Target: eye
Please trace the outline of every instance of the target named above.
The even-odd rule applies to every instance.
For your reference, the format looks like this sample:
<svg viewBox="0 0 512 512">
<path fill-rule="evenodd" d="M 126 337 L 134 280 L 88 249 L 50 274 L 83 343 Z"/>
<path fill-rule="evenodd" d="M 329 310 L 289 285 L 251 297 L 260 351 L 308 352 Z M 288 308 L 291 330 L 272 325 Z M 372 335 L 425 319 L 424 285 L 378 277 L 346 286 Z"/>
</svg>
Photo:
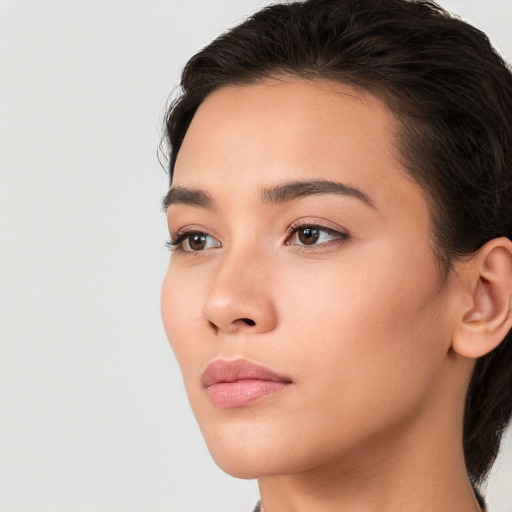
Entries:
<svg viewBox="0 0 512 512">
<path fill-rule="evenodd" d="M 185 232 L 179 233 L 170 240 L 167 244 L 170 250 L 180 250 L 186 252 L 197 252 L 213 248 L 221 247 L 221 243 L 210 235 L 204 232 L 195 231 L 191 232 Z"/>
<path fill-rule="evenodd" d="M 293 227 L 291 233 L 286 242 L 286 245 L 308 246 L 321 245 L 331 242 L 341 242 L 346 241 L 349 237 L 349 235 L 323 226 L 313 225 L 301 225 L 303 226 Z"/>
</svg>

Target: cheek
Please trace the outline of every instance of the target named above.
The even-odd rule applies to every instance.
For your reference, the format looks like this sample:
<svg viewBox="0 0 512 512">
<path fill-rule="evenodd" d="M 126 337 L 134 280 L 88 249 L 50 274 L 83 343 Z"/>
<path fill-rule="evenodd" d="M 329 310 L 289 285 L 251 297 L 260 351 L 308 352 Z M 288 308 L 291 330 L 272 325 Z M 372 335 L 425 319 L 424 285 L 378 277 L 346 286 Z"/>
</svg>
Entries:
<svg viewBox="0 0 512 512">
<path fill-rule="evenodd" d="M 175 265 L 170 264 L 164 279 L 161 292 L 161 313 L 166 334 L 180 367 L 184 377 L 186 377 L 187 372 L 194 363 L 194 356 L 200 336 L 193 335 L 198 334 L 202 323 L 201 319 L 202 303 L 200 291 L 191 279 L 182 272 L 178 272 Z"/>
<path fill-rule="evenodd" d="M 413 266 L 408 265 L 409 258 L 400 259 L 400 254 L 393 250 L 379 251 L 369 251 L 368 258 L 348 256 L 336 264 L 317 266 L 314 272 L 301 272 L 301 279 L 287 279 L 287 285 L 283 284 L 288 302 L 283 314 L 293 341 L 288 343 L 290 352 L 306 382 L 314 383 L 316 393 L 343 395 L 358 409 L 369 405 L 360 399 L 367 393 L 367 399 L 372 402 L 376 394 L 384 396 L 398 393 L 402 396 L 419 394 L 443 357 L 444 343 L 439 301 L 437 293 L 435 268 L 427 258 Z"/>
</svg>

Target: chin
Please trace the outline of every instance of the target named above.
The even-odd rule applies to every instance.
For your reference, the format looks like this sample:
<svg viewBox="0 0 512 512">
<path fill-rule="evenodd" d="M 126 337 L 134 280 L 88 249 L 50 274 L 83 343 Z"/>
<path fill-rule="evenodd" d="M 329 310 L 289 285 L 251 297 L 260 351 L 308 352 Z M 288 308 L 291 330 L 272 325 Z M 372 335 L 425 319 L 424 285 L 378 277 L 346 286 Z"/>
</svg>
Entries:
<svg viewBox="0 0 512 512">
<path fill-rule="evenodd" d="M 245 479 L 255 479 L 267 473 L 271 469 L 272 463 L 272 457 L 269 456 L 267 447 L 247 436 L 242 437 L 238 435 L 229 436 L 211 436 L 206 433 L 204 435 L 207 446 L 214 461 L 218 467 L 228 474 L 236 478 Z"/>
<path fill-rule="evenodd" d="M 289 462 L 285 459 L 277 460 L 275 455 L 269 457 L 265 450 L 259 454 L 244 452 L 237 450 L 220 450 L 216 449 L 210 451 L 214 461 L 221 470 L 233 477 L 241 479 L 257 479 L 266 476 L 296 473 L 298 468 L 291 468 Z"/>
<path fill-rule="evenodd" d="M 217 458 L 213 457 L 214 461 L 221 470 L 227 474 L 235 478 L 250 480 L 257 479 L 266 474 L 263 468 L 259 467 L 258 465 L 251 462 L 247 463 L 244 459 L 240 460 L 239 458 L 235 457 L 228 459 L 224 457 Z"/>
<path fill-rule="evenodd" d="M 227 425 L 219 429 L 213 429 L 211 424 L 202 430 L 207 446 L 214 461 L 224 472 L 236 478 L 245 479 L 256 479 L 263 476 L 291 473 L 298 468 L 291 468 L 290 453 L 294 453 L 286 443 L 282 443 L 278 434 L 273 436 L 268 432 L 264 432 L 255 425 L 250 428 L 236 428 L 236 425 Z"/>
<path fill-rule="evenodd" d="M 252 428 L 237 428 L 236 424 L 219 429 L 204 428 L 203 434 L 210 453 L 216 465 L 226 473 L 236 478 L 243 479 L 256 479 L 268 476 L 295 474 L 310 470 L 332 456 L 331 446 L 318 446 L 314 448 L 308 440 L 287 428 L 281 430 L 275 425 L 252 425 Z"/>
</svg>

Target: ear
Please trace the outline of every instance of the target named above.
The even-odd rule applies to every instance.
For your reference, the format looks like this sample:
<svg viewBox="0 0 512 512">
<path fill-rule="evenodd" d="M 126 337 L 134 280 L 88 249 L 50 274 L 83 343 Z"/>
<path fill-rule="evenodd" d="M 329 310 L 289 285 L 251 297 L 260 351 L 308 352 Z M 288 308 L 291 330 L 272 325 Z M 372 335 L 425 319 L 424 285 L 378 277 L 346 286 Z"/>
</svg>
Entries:
<svg viewBox="0 0 512 512">
<path fill-rule="evenodd" d="M 462 271 L 466 273 L 464 292 L 465 298 L 460 303 L 465 305 L 461 308 L 452 340 L 452 348 L 457 354 L 470 358 L 478 358 L 488 353 L 498 346 L 512 327 L 512 242 L 504 237 L 491 240 L 482 246 Z"/>
</svg>

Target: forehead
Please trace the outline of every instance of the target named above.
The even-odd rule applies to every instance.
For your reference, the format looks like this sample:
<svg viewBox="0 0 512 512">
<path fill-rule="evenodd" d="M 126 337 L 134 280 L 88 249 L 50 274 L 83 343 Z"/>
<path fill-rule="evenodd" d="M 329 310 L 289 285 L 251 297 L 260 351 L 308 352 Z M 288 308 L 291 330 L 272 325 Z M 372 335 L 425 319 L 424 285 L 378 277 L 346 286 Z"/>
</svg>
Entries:
<svg viewBox="0 0 512 512">
<path fill-rule="evenodd" d="M 298 179 L 326 179 L 356 186 L 380 203 L 390 205 L 414 194 L 422 196 L 422 192 L 409 176 L 398 160 L 394 141 L 397 123 L 389 108 L 375 96 L 356 88 L 324 80 L 288 79 L 270 79 L 259 84 L 223 87 L 208 96 L 199 107 L 188 130 L 177 158 L 173 180 L 174 185 L 208 190 L 212 194 L 221 196 L 227 189 L 243 193 Z"/>
</svg>

